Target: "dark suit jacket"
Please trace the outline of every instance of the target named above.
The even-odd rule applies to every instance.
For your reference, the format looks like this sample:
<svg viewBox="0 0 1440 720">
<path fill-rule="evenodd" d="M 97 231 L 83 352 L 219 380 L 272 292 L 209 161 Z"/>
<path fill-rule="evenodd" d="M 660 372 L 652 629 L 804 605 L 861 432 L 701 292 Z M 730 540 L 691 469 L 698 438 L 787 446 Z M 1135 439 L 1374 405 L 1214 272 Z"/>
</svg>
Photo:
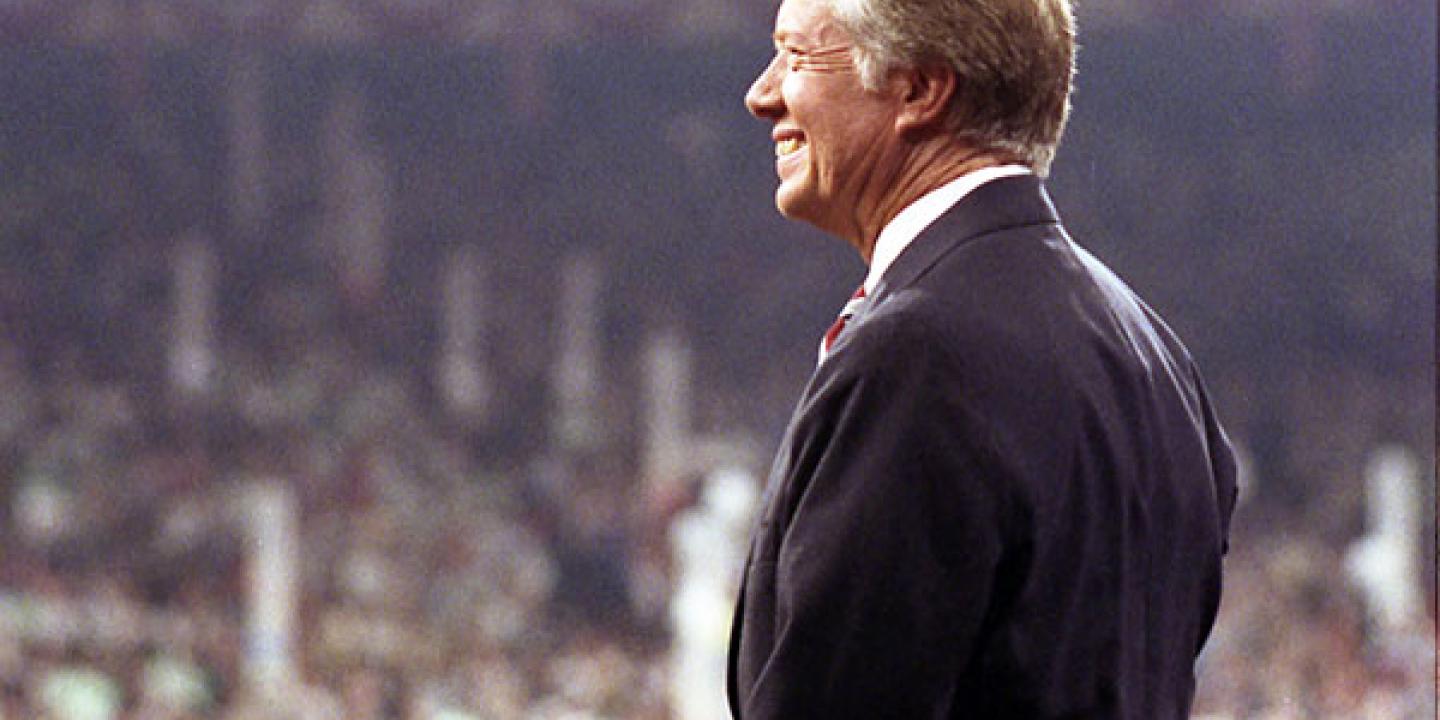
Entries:
<svg viewBox="0 0 1440 720">
<path fill-rule="evenodd" d="M 728 687 L 732 711 L 743 720 L 874 718 L 1113 718 L 1163 720 L 1187 717 L 1194 690 L 1194 661 L 1213 624 L 1220 595 L 1221 562 L 1236 494 L 1235 462 L 1193 363 L 1174 333 L 1109 270 L 1067 238 L 1038 178 L 1026 175 L 983 184 L 925 231 L 894 263 L 803 392 L 772 469 L 746 568 L 731 640 Z"/>
</svg>

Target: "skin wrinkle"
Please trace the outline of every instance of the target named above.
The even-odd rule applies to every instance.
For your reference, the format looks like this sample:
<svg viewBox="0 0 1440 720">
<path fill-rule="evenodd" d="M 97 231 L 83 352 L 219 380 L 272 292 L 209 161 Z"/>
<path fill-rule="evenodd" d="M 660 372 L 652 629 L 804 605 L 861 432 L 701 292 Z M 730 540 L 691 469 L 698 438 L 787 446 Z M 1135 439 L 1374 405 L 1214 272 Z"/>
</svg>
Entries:
<svg viewBox="0 0 1440 720">
<path fill-rule="evenodd" d="M 790 55 L 789 72 L 809 71 L 814 72 L 855 72 L 851 46 L 846 45 L 837 45 L 809 50 L 781 50 Z"/>
<path fill-rule="evenodd" d="M 896 100 L 894 93 L 866 93 L 856 79 L 848 35 L 815 2 L 792 0 L 782 5 L 776 28 L 777 57 L 756 80 L 745 100 L 753 113 L 799 134 L 805 144 L 787 166 L 782 160 L 781 184 L 777 192 L 777 206 L 788 217 L 806 220 L 849 240 L 865 255 L 879 226 L 868 232 L 877 202 L 895 179 L 897 147 L 885 129 L 895 120 Z M 818 50 L 821 72 L 789 72 L 787 54 L 809 55 Z M 797 63 L 804 70 L 807 61 Z"/>
<path fill-rule="evenodd" d="M 972 0 L 953 6 L 942 3 L 914 3 L 907 0 L 824 0 L 840 25 L 852 35 L 857 71 L 866 88 L 877 89 L 887 73 L 896 68 L 934 62 L 949 64 L 957 71 L 958 86 L 945 123 L 947 130 L 966 143 L 1014 154 L 1044 178 L 1047 173 L 1068 114 L 1068 90 L 1073 69 L 1073 48 L 1046 42 L 1058 33 L 1073 39 L 1073 24 L 1068 4 L 1063 0 L 1044 0 L 1018 7 L 1005 0 Z M 978 106 L 964 102 L 966 97 L 989 97 L 993 102 Z M 1034 92 L 1016 90 L 1030 87 Z"/>
<path fill-rule="evenodd" d="M 747 92 L 746 103 L 753 114 L 775 124 L 779 131 L 802 142 L 796 150 L 779 156 L 777 169 L 781 180 L 776 196 L 777 208 L 787 217 L 808 222 L 848 241 L 868 263 L 880 231 L 900 210 L 931 189 L 961 175 L 1010 160 L 1005 154 L 966 143 L 944 133 L 945 108 L 956 92 L 954 72 L 939 64 L 891 70 L 877 89 L 866 88 L 858 75 L 854 38 L 831 16 L 823 0 L 786 0 L 776 18 L 776 55 Z"/>
</svg>

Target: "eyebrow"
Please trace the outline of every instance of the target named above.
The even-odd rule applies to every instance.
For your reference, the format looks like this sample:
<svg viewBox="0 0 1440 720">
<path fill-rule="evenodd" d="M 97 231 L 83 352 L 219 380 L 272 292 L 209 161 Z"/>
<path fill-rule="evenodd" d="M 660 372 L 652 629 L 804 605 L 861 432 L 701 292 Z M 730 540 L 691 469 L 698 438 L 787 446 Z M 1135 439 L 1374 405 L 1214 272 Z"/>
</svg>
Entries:
<svg viewBox="0 0 1440 720">
<path fill-rule="evenodd" d="M 772 40 L 774 44 L 779 45 L 788 42 L 809 43 L 813 44 L 813 40 L 803 33 L 783 29 L 772 32 Z"/>
</svg>

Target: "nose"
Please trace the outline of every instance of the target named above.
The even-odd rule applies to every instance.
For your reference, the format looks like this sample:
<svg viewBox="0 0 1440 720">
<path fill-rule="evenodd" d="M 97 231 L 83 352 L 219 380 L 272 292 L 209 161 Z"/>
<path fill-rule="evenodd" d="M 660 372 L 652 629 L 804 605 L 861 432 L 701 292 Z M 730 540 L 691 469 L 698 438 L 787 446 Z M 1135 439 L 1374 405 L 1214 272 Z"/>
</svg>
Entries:
<svg viewBox="0 0 1440 720">
<path fill-rule="evenodd" d="M 782 116 L 784 111 L 782 98 L 779 90 L 780 80 L 779 76 L 780 58 L 778 52 L 750 86 L 744 98 L 744 103 L 751 114 L 761 119 L 775 120 Z"/>
</svg>

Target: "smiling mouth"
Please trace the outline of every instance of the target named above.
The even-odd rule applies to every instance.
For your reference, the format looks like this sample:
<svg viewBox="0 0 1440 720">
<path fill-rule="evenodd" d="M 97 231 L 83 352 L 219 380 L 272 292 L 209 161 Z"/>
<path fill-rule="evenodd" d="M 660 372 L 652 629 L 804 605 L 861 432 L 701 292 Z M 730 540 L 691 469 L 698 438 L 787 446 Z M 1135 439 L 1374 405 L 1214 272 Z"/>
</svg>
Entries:
<svg viewBox="0 0 1440 720">
<path fill-rule="evenodd" d="M 794 154 L 802 149 L 805 144 L 800 138 L 790 137 L 775 142 L 775 153 L 776 157 L 783 157 Z"/>
</svg>

